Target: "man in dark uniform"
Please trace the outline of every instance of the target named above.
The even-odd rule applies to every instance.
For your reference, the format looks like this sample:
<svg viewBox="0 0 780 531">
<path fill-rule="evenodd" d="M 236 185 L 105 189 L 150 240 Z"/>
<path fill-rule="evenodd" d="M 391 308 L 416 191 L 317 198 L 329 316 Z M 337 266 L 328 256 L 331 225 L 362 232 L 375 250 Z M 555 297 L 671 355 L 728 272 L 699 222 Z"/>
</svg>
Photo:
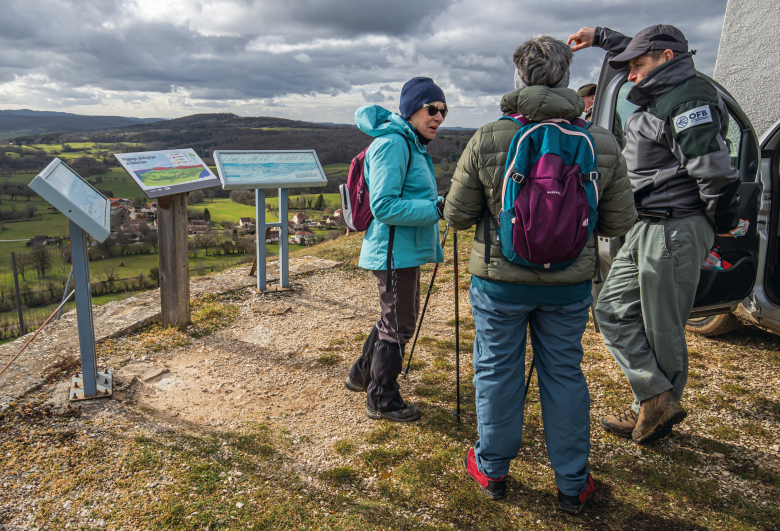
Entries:
<svg viewBox="0 0 780 531">
<path fill-rule="evenodd" d="M 739 171 L 733 167 L 725 140 L 729 121 L 727 107 L 711 82 L 697 73 L 684 34 L 672 25 L 656 25 L 641 31 L 632 39 L 607 28 L 585 27 L 569 37 L 575 51 L 595 45 L 617 54 L 608 62 L 614 70 L 630 66 L 628 81 L 636 83 L 626 98 L 639 108 L 625 120 L 626 147 L 623 151 L 639 217 L 615 259 L 596 306 L 596 315 L 606 345 L 628 379 L 636 401 L 624 411 L 601 418 L 602 429 L 644 444 L 663 438 L 688 415 L 679 403 L 688 377 L 688 354 L 684 330 L 691 311 L 700 274 L 700 265 L 712 247 L 715 233 L 724 235 L 739 225 L 737 190 L 740 184 Z"/>
</svg>

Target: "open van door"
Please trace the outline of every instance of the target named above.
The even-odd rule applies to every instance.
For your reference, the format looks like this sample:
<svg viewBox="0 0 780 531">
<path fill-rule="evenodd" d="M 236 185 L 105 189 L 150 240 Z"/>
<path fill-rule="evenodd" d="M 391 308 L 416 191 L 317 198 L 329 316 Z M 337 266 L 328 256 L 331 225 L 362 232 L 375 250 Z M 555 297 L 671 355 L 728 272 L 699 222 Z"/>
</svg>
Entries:
<svg viewBox="0 0 780 531">
<path fill-rule="evenodd" d="M 780 334 L 780 119 L 775 124 L 762 134 L 759 139 L 761 151 L 760 178 L 763 185 L 761 208 L 759 212 L 758 229 L 760 248 L 760 258 L 757 278 L 752 297 L 744 304 L 757 323 Z"/>
<path fill-rule="evenodd" d="M 759 163 L 759 145 L 757 136 L 747 116 L 736 101 L 723 87 L 703 74 L 699 74 L 711 81 L 726 103 L 729 113 L 729 124 L 726 142 L 729 148 L 733 165 L 740 170 L 739 207 L 740 218 L 750 222 L 747 235 L 737 238 L 723 238 L 716 236 L 715 243 L 722 250 L 722 258 L 733 266 L 722 271 L 702 270 L 689 325 L 693 325 L 712 316 L 731 313 L 751 292 L 755 283 L 759 266 L 759 250 L 758 217 L 761 200 L 762 185 L 758 179 Z M 607 52 L 601 71 L 592 116 L 595 124 L 611 130 L 616 111 L 620 115 L 624 127 L 626 118 L 637 108 L 625 99 L 633 84 L 627 81 L 629 67 L 617 71 L 609 67 L 608 61 L 612 55 Z M 612 258 L 616 253 L 616 245 L 605 245 L 600 241 L 600 250 L 603 257 L 605 248 L 612 248 Z M 780 282 L 778 282 L 778 295 L 780 295 Z"/>
</svg>

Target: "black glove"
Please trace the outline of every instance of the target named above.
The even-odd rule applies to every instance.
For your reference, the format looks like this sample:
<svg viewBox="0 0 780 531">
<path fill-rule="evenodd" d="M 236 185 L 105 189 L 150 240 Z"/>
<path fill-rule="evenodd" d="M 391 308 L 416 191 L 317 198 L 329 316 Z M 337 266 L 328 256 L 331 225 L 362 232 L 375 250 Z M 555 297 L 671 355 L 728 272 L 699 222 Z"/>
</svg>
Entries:
<svg viewBox="0 0 780 531">
<path fill-rule="evenodd" d="M 436 206 L 439 216 L 440 219 L 444 219 L 444 210 L 445 200 L 443 199 L 436 203 Z"/>
</svg>

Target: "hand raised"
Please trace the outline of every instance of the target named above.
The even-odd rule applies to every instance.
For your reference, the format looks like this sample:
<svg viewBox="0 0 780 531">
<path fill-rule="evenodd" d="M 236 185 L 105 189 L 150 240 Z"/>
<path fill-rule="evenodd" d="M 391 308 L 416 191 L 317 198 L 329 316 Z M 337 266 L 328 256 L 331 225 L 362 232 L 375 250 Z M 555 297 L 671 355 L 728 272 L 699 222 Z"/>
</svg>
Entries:
<svg viewBox="0 0 780 531">
<path fill-rule="evenodd" d="M 592 46 L 594 41 L 595 29 L 594 27 L 583 27 L 577 32 L 569 37 L 567 41 L 567 45 L 575 44 L 571 50 L 575 52 Z"/>
</svg>

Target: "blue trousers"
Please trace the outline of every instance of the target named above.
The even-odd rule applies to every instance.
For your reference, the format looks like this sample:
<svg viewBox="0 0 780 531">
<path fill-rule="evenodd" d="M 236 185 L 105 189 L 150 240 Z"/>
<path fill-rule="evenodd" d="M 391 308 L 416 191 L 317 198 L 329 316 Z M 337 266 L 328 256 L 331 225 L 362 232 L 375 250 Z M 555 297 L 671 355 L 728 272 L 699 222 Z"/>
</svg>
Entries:
<svg viewBox="0 0 780 531">
<path fill-rule="evenodd" d="M 538 378 L 547 450 L 559 490 L 568 495 L 578 495 L 584 491 L 589 471 L 587 464 L 590 450 L 590 398 L 585 377 L 581 369 L 583 354 L 581 340 L 587 323 L 592 297 L 566 306 L 531 305 L 502 302 L 471 286 L 470 297 L 476 329 L 473 364 L 479 439 L 475 446 L 476 459 L 480 470 L 489 477 L 496 478 L 508 473 L 511 460 L 517 457 L 521 445 L 524 407 L 526 331 L 529 324 Z"/>
</svg>

